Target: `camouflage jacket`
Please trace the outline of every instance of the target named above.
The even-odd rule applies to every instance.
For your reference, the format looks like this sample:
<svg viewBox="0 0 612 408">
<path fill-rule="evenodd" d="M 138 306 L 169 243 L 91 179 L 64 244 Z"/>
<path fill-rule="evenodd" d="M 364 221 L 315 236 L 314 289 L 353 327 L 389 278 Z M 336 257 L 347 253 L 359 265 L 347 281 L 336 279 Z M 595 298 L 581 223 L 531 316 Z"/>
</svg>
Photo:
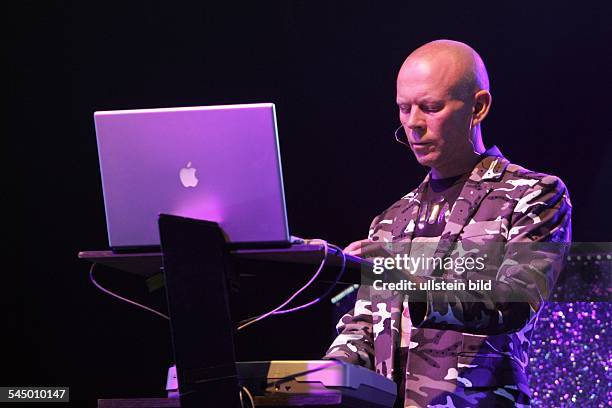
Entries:
<svg viewBox="0 0 612 408">
<path fill-rule="evenodd" d="M 354 309 L 342 317 L 337 327 L 340 333 L 327 352 L 325 358 L 331 358 L 368 367 L 399 383 L 405 374 L 405 402 L 405 406 L 489 406 L 500 398 L 511 406 L 527 406 L 530 392 L 525 374 L 531 334 L 541 306 L 551 290 L 563 264 L 565 245 L 545 245 L 571 241 L 571 205 L 566 187 L 558 177 L 530 171 L 509 162 L 495 146 L 487 151 L 488 155 L 476 165 L 453 206 L 435 252 L 437 256 L 456 256 L 471 245 L 489 244 L 487 267 L 478 277 L 492 279 L 497 285 L 490 293 L 476 298 L 468 292 L 425 292 L 422 301 L 426 303 L 422 320 L 412 325 L 410 296 L 400 292 L 375 289 L 371 286 L 361 285 Z M 420 185 L 374 219 L 369 232 L 369 240 L 410 246 L 422 196 L 429 179 L 428 175 Z M 398 373 L 400 347 L 409 347 L 405 373 Z M 433 280 L 455 279 L 455 271 L 437 273 Z M 495 391 L 494 400 L 482 390 Z"/>
</svg>

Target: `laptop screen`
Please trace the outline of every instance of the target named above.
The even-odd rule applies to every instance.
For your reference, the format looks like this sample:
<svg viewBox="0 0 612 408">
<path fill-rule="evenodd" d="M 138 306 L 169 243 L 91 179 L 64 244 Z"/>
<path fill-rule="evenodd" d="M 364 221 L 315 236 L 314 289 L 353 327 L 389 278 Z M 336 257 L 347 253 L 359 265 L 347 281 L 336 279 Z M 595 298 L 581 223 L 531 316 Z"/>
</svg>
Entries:
<svg viewBox="0 0 612 408">
<path fill-rule="evenodd" d="M 272 103 L 178 108 L 101 111 L 94 114 L 109 242 L 110 247 L 117 250 L 159 246 L 158 215 L 163 213 L 218 222 L 230 243 L 289 243 L 289 237 L 276 120 L 275 107 Z"/>
</svg>

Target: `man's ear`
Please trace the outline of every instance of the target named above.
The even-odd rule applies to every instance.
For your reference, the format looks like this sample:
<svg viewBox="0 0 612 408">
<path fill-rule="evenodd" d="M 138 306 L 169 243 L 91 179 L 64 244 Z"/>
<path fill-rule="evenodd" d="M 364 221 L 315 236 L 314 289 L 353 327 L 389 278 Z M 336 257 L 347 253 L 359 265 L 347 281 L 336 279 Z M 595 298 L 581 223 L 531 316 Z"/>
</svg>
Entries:
<svg viewBox="0 0 612 408">
<path fill-rule="evenodd" d="M 474 105 L 472 117 L 472 127 L 474 127 L 484 120 L 488 113 L 492 102 L 492 97 L 488 90 L 480 90 L 475 94 L 474 99 Z"/>
</svg>

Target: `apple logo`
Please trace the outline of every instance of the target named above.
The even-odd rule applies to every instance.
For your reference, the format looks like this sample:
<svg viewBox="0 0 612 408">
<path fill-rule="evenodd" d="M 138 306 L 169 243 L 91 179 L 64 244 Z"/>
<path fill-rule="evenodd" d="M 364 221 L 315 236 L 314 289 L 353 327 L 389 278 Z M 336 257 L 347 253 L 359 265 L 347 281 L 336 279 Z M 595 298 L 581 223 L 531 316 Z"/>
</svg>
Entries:
<svg viewBox="0 0 612 408">
<path fill-rule="evenodd" d="M 181 182 L 184 187 L 196 187 L 199 181 L 195 174 L 198 169 L 191 167 L 191 162 L 188 162 L 187 166 L 181 169 L 179 174 Z"/>
</svg>

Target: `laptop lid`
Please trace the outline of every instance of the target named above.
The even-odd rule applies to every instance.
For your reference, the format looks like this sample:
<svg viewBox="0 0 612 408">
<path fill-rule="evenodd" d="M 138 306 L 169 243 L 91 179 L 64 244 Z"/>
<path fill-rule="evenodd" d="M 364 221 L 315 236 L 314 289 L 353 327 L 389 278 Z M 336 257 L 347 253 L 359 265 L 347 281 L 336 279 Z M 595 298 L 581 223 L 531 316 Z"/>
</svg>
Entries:
<svg viewBox="0 0 612 408">
<path fill-rule="evenodd" d="M 109 244 L 113 250 L 125 250 L 159 246 L 158 215 L 163 213 L 218 222 L 226 235 L 228 242 L 239 244 L 288 244 L 289 238 L 276 120 L 275 107 L 272 103 L 177 108 L 100 111 L 94 113 Z"/>
</svg>

